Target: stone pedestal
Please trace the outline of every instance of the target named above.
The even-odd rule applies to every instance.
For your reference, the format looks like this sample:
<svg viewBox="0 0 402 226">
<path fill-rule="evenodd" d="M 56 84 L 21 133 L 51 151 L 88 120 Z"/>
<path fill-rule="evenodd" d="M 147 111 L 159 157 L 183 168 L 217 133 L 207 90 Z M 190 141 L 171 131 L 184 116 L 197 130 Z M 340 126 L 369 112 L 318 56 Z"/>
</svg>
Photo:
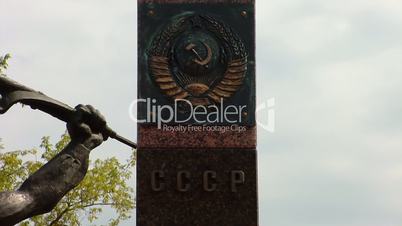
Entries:
<svg viewBox="0 0 402 226">
<path fill-rule="evenodd" d="M 258 226 L 258 219 L 255 102 L 255 61 L 254 0 L 140 0 L 138 7 L 138 59 L 138 112 L 137 221 L 137 226 Z"/>
<path fill-rule="evenodd" d="M 256 155 L 256 150 L 236 149 L 217 150 L 207 149 L 188 150 L 184 149 L 160 150 L 150 149 L 152 150 L 139 150 L 138 155 L 138 165 L 137 220 L 139 226 L 165 225 L 171 226 L 258 226 L 257 218 Z"/>
</svg>

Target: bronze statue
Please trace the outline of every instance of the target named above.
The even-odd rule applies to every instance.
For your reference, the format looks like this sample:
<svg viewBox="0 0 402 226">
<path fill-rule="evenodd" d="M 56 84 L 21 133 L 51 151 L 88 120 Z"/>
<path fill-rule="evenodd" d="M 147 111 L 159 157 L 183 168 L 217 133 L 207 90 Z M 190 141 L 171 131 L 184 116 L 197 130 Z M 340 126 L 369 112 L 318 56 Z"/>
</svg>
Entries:
<svg viewBox="0 0 402 226">
<path fill-rule="evenodd" d="M 8 191 L 0 192 L 0 226 L 11 226 L 23 220 L 37 215 L 46 213 L 51 211 L 63 197 L 67 193 L 79 184 L 83 179 L 88 169 L 88 162 L 90 151 L 98 146 L 110 137 L 118 140 L 136 149 L 136 144 L 118 135 L 108 127 L 104 118 L 96 109 L 89 105 L 79 105 L 74 109 L 43 94 L 21 85 L 10 79 L 0 75 L 0 114 L 4 113 L 14 104 L 19 102 L 30 106 L 34 109 L 38 109 L 66 122 L 68 132 L 71 138 L 70 142 L 63 150 L 26 180 L 17 191 Z"/>
<path fill-rule="evenodd" d="M 88 168 L 88 162 L 90 151 L 100 145 L 100 144 L 109 137 L 103 135 L 101 130 L 106 124 L 102 115 L 90 105 L 86 106 L 79 105 L 72 121 L 66 124 L 71 140 L 67 147 L 26 180 L 17 191 L 5 192 L 0 192 L 0 225 L 4 226 L 13 225 L 23 220 L 39 214 L 43 214 L 51 211 L 66 193 L 78 185 L 84 177 Z M 86 124 L 85 119 L 88 119 L 91 123 Z"/>
</svg>

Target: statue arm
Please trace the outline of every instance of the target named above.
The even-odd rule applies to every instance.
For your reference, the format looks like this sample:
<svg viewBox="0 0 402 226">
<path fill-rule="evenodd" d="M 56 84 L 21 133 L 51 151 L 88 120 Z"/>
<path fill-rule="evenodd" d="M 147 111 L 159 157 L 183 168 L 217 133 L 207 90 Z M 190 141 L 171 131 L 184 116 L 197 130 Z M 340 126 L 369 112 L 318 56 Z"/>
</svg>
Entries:
<svg viewBox="0 0 402 226">
<path fill-rule="evenodd" d="M 102 115 L 90 106 L 85 106 L 79 105 L 77 108 L 77 116 L 67 126 L 69 133 L 71 137 L 71 141 L 63 150 L 26 180 L 17 191 L 5 192 L 0 192 L 0 225 L 4 226 L 13 225 L 23 220 L 33 216 L 46 213 L 52 210 L 63 197 L 66 194 L 80 183 L 85 176 L 88 169 L 88 163 L 90 151 L 100 145 L 105 139 L 101 131 L 102 126 L 107 124 Z"/>
</svg>

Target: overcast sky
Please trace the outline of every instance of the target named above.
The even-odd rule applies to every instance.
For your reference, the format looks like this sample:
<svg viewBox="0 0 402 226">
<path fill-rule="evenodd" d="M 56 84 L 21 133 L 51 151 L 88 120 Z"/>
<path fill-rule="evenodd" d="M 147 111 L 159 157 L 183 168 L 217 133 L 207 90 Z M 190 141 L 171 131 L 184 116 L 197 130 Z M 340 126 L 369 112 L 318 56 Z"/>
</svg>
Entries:
<svg viewBox="0 0 402 226">
<path fill-rule="evenodd" d="M 257 5 L 257 83 L 258 101 L 263 102 L 269 98 L 276 98 L 276 129 L 274 133 L 258 130 L 260 219 L 261 226 L 402 226 L 402 0 L 343 0 L 333 1 L 311 0 L 258 0 Z M 128 106 L 136 96 L 136 33 L 136 2 L 124 0 L 116 1 L 100 0 L 37 0 L 33 1 L 11 0 L 0 0 L 0 54 L 11 53 L 10 67 L 7 73 L 12 78 L 72 105 L 80 103 L 90 103 L 100 109 L 114 129 L 133 140 L 136 136 L 136 125 L 129 119 Z M 9 113 L 0 117 L 0 135 L 8 150 L 23 149 L 37 147 L 43 135 L 51 135 L 55 140 L 65 131 L 65 125 L 39 112 L 34 112 L 26 108 L 14 107 Z M 114 141 L 108 141 L 93 153 L 92 158 L 118 156 L 123 162 L 130 154 L 130 149 Z M 133 225 L 134 219 L 121 225 Z"/>
</svg>

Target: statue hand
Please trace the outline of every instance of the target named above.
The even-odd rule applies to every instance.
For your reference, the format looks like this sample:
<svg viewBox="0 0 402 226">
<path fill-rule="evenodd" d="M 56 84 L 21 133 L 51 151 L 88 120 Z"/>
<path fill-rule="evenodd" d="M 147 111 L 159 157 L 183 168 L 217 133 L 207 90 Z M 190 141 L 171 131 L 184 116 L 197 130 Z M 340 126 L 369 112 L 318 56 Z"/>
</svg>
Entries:
<svg viewBox="0 0 402 226">
<path fill-rule="evenodd" d="M 87 149 L 91 150 L 95 148 L 100 145 L 103 141 L 107 140 L 108 136 L 104 133 L 106 126 L 106 122 L 104 116 L 100 114 L 100 112 L 90 105 L 79 105 L 75 107 L 76 111 L 71 121 L 67 123 L 67 129 L 73 142 L 77 142 L 83 144 Z"/>
</svg>

